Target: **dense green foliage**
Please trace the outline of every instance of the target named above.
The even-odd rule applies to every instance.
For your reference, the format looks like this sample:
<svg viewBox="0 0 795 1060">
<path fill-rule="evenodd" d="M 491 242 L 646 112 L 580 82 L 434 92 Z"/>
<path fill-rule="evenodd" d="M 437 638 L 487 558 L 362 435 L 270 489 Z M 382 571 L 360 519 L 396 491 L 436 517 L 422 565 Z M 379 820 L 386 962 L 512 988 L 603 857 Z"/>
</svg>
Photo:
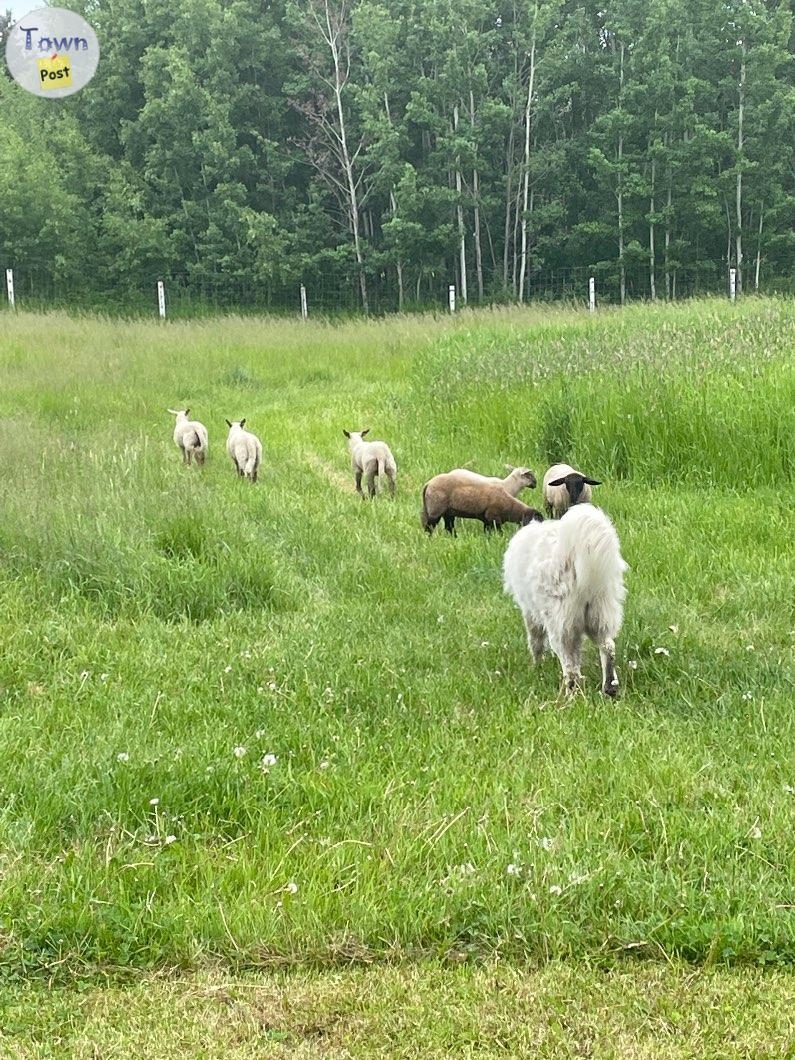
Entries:
<svg viewBox="0 0 795 1060">
<path fill-rule="evenodd" d="M 424 954 L 494 953 L 523 959 L 631 953 L 711 961 L 791 962 L 795 957 L 795 914 L 792 901 L 794 763 L 792 438 L 795 434 L 792 302 L 760 299 L 582 314 L 520 310 L 303 328 L 270 319 L 162 326 L 9 313 L 0 345 L 0 611 L 0 906 L 0 968 L 191 965 L 211 955 L 241 964 Z M 520 616 L 501 590 L 502 537 L 465 525 L 456 539 L 421 534 L 420 486 L 432 473 L 466 463 L 495 474 L 506 460 L 542 469 L 551 458 L 567 457 L 603 480 L 598 499 L 615 520 L 630 569 L 626 621 L 617 647 L 624 697 L 615 704 L 598 696 L 594 655 L 586 662 L 587 693 L 568 707 L 557 702 L 558 664 L 530 667 Z M 398 497 L 363 503 L 354 495 L 342 429 L 368 426 L 391 442 L 399 464 Z M 263 478 L 255 488 L 237 479 L 222 449 L 225 418 L 245 416 L 264 442 Z M 182 468 L 165 408 L 183 402 L 210 427 L 210 460 L 203 470 Z"/>
<path fill-rule="evenodd" d="M 184 289 L 227 305 L 296 305 L 298 284 L 306 284 L 311 306 L 385 308 L 443 302 L 449 282 L 457 284 L 459 301 L 506 300 L 547 295 L 585 297 L 589 274 L 595 274 L 602 298 L 659 297 L 725 289 L 728 266 L 737 267 L 743 290 L 771 290 L 790 284 L 795 258 L 795 122 L 791 12 L 784 0 L 609 0 L 535 0 L 533 4 L 356 0 L 188 0 L 166 6 L 135 0 L 92 0 L 81 7 L 97 28 L 103 48 L 98 75 L 84 91 L 65 101 L 36 100 L 0 77 L 0 266 L 16 268 L 19 295 L 151 305 L 154 280 L 163 276 L 175 303 Z"/>
</svg>

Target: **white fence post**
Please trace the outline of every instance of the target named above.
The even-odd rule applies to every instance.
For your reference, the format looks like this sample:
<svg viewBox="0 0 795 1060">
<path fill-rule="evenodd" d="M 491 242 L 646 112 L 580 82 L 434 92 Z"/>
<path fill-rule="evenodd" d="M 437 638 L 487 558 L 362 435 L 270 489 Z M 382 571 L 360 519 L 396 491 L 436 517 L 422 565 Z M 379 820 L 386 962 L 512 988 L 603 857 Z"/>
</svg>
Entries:
<svg viewBox="0 0 795 1060">
<path fill-rule="evenodd" d="M 301 316 L 305 322 L 308 318 L 308 310 L 306 290 L 305 285 L 301 283 L 300 288 L 300 296 Z"/>
<path fill-rule="evenodd" d="M 736 300 L 736 268 L 730 268 L 729 273 L 729 295 L 732 302 Z"/>
<path fill-rule="evenodd" d="M 163 280 L 157 280 L 157 286 L 159 317 L 165 320 L 166 314 L 165 289 Z"/>
<path fill-rule="evenodd" d="M 593 276 L 589 278 L 589 312 L 595 312 L 596 308 L 595 279 Z"/>
<path fill-rule="evenodd" d="M 454 284 L 450 284 L 448 288 L 448 299 L 449 309 L 450 313 L 454 313 L 456 308 L 456 288 Z"/>
<path fill-rule="evenodd" d="M 6 282 L 8 301 L 11 308 L 15 308 L 15 296 L 14 289 L 13 270 L 10 268 L 6 268 Z"/>
</svg>

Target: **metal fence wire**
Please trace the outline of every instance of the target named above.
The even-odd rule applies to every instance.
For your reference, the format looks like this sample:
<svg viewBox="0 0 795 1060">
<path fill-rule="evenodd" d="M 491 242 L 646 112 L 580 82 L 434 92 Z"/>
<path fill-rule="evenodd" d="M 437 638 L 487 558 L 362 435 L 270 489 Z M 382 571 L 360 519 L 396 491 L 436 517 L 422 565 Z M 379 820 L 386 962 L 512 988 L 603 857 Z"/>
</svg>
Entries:
<svg viewBox="0 0 795 1060">
<path fill-rule="evenodd" d="M 220 273 L 204 274 L 200 279 L 178 274 L 155 277 L 148 283 L 116 285 L 59 281 L 46 274 L 13 267 L 13 263 L 4 269 L 13 272 L 13 301 L 16 307 L 32 310 L 62 309 L 97 312 L 122 316 L 151 316 L 164 307 L 166 317 L 182 319 L 225 313 L 302 315 L 302 308 L 308 316 L 360 315 L 363 311 L 357 279 L 321 275 L 289 283 L 255 282 Z M 432 274 L 424 277 L 418 297 L 416 289 L 407 291 L 401 304 L 394 276 L 383 273 L 367 276 L 369 313 L 379 316 L 397 312 L 448 311 L 450 288 L 455 287 L 455 308 L 517 304 L 520 300 L 512 290 L 485 291 L 481 299 L 469 283 L 469 300 L 465 303 L 453 276 Z M 606 266 L 549 268 L 530 271 L 525 283 L 525 302 L 589 304 L 589 281 L 593 278 L 597 305 L 621 304 L 621 280 L 613 262 Z M 713 295 L 730 295 L 730 271 L 723 262 L 705 261 L 679 268 L 666 277 L 661 270 L 655 277 L 656 300 L 676 300 Z M 632 268 L 624 272 L 624 298 L 628 303 L 653 299 L 649 269 Z M 756 290 L 753 273 L 746 277 L 746 293 L 795 293 L 795 276 L 768 278 Z M 165 305 L 159 308 L 158 281 L 163 283 Z M 12 300 L 7 286 L 5 304 Z"/>
</svg>

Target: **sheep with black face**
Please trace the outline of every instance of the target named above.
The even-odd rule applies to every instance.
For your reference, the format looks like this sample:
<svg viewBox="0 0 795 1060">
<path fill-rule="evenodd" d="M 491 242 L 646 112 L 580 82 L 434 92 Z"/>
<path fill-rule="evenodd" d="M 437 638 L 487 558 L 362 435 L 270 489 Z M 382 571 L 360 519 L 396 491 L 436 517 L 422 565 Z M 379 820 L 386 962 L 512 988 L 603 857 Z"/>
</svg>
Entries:
<svg viewBox="0 0 795 1060">
<path fill-rule="evenodd" d="M 545 504 L 549 515 L 559 519 L 571 506 L 581 503 L 590 503 L 592 495 L 591 486 L 601 485 L 600 481 L 584 475 L 567 464 L 559 463 L 549 468 L 543 477 L 542 492 Z"/>
</svg>

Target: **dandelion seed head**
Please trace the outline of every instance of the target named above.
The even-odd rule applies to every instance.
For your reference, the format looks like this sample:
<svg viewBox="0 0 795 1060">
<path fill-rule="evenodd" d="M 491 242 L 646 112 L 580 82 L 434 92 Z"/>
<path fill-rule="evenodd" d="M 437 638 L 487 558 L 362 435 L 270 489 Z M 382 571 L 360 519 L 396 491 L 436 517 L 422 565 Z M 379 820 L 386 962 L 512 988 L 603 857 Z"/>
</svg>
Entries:
<svg viewBox="0 0 795 1060">
<path fill-rule="evenodd" d="M 236 746 L 233 750 L 233 754 L 237 759 L 241 759 L 245 755 L 247 750 L 245 746 Z"/>
</svg>

